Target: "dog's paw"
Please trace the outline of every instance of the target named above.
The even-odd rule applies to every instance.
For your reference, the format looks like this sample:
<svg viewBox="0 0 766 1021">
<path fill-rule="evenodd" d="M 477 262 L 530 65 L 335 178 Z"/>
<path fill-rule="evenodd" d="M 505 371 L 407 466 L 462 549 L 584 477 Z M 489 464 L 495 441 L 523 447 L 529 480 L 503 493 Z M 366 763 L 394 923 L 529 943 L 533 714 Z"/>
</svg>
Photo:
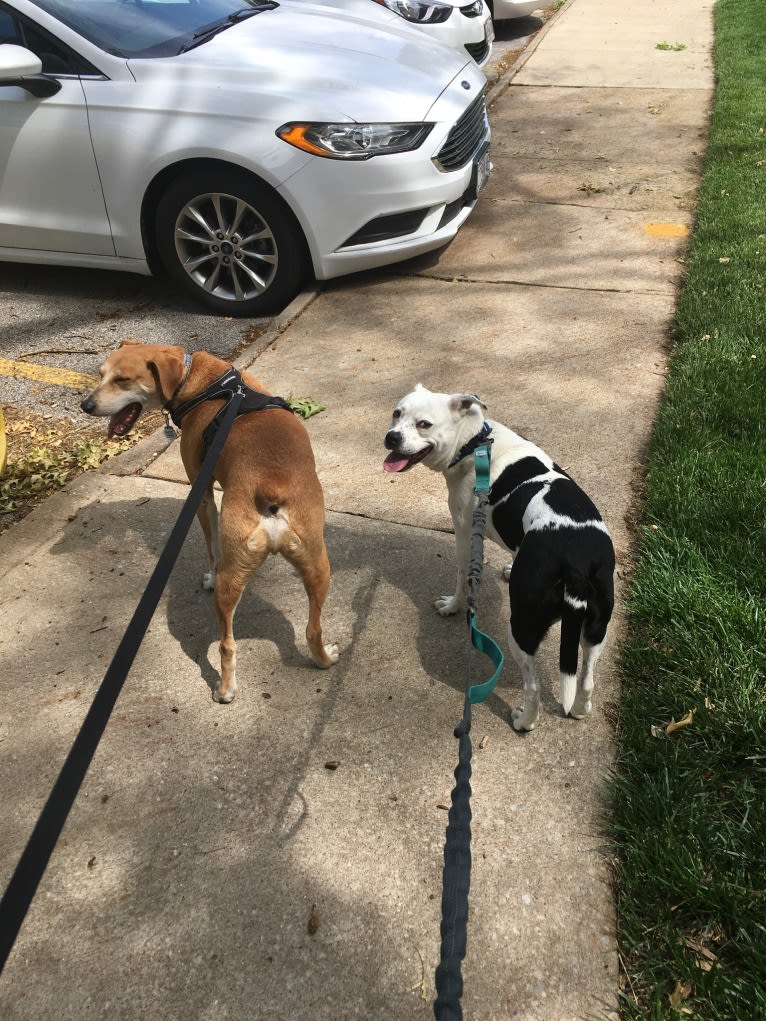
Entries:
<svg viewBox="0 0 766 1021">
<path fill-rule="evenodd" d="M 591 713 L 592 707 L 591 701 L 586 697 L 580 699 L 578 696 L 575 700 L 569 712 L 570 716 L 575 719 L 583 719 Z"/>
<path fill-rule="evenodd" d="M 316 666 L 322 669 L 327 669 L 336 663 L 339 658 L 339 650 L 337 644 L 310 645 L 309 646 L 309 652 L 312 659 Z"/>
<path fill-rule="evenodd" d="M 236 695 L 236 687 L 231 686 L 223 692 L 220 685 L 214 689 L 212 693 L 213 700 L 220 704 L 228 704 L 232 702 Z"/>
<path fill-rule="evenodd" d="M 440 615 L 445 616 L 454 615 L 464 608 L 464 604 L 462 600 L 454 596 L 444 595 L 434 600 L 434 606 Z"/>
<path fill-rule="evenodd" d="M 525 714 L 523 709 L 517 708 L 512 711 L 512 718 L 513 726 L 516 731 L 524 731 L 528 732 L 533 730 L 537 722 L 537 714 Z"/>
<path fill-rule="evenodd" d="M 212 570 L 207 572 L 203 575 L 202 584 L 203 590 L 210 591 L 214 590 L 216 577 L 216 572 Z"/>
<path fill-rule="evenodd" d="M 513 564 L 511 563 L 505 566 L 502 571 L 502 576 L 505 581 L 509 581 L 513 566 Z"/>
<path fill-rule="evenodd" d="M 320 665 L 326 668 L 337 663 L 339 656 L 339 649 L 337 644 L 324 644 L 324 649 L 327 659 L 322 663 Z"/>
</svg>

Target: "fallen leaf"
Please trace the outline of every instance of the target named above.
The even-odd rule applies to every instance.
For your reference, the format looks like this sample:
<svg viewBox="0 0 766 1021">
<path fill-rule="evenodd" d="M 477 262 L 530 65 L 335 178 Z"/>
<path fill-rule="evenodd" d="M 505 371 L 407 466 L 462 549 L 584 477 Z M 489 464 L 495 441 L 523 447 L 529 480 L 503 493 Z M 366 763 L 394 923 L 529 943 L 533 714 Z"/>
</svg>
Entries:
<svg viewBox="0 0 766 1021">
<path fill-rule="evenodd" d="M 307 927 L 308 933 L 312 935 L 316 933 L 319 927 L 319 917 L 316 904 L 312 904 Z"/>
<path fill-rule="evenodd" d="M 718 966 L 719 962 L 716 954 L 707 947 L 698 941 L 690 937 L 686 937 L 684 940 L 685 945 L 695 953 L 697 966 L 702 970 L 706 972 L 710 971 L 713 967 Z"/>
<path fill-rule="evenodd" d="M 669 734 L 689 726 L 693 723 L 694 710 L 690 710 L 684 717 L 677 722 L 672 718 L 665 728 L 665 732 Z"/>
<path fill-rule="evenodd" d="M 340 761 L 336 760 L 332 760 L 325 763 L 324 766 L 325 769 L 333 771 L 337 769 L 340 765 Z"/>
<path fill-rule="evenodd" d="M 418 992 L 419 998 L 425 1002 L 427 1002 L 428 997 L 427 993 L 425 965 L 422 955 L 416 947 L 416 951 L 420 960 L 421 970 L 421 979 L 411 987 L 411 991 Z"/>
<path fill-rule="evenodd" d="M 683 1002 L 688 999 L 692 992 L 693 987 L 691 982 L 681 982 L 679 979 L 673 992 L 669 994 L 669 1001 L 672 1009 L 678 1011 L 682 1010 Z"/>
</svg>

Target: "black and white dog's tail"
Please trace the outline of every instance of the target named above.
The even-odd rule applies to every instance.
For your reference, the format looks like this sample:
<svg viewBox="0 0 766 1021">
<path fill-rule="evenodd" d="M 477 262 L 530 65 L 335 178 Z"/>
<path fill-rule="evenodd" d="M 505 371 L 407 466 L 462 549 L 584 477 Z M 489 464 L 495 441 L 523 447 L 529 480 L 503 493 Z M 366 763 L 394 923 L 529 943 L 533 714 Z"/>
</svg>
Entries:
<svg viewBox="0 0 766 1021">
<path fill-rule="evenodd" d="M 578 583 L 572 579 L 565 584 L 561 622 L 561 632 L 559 656 L 560 678 L 560 700 L 564 714 L 568 715 L 574 702 L 577 690 L 577 674 L 580 644 L 588 604 L 587 597 L 587 583 L 583 584 L 584 579 L 577 579 Z"/>
<path fill-rule="evenodd" d="M 604 640 L 614 604 L 612 573 L 614 563 L 604 558 L 586 574 L 572 567 L 565 574 L 561 621 L 561 632 L 559 662 L 560 670 L 560 699 L 565 716 L 569 714 L 574 703 L 578 688 L 577 676 L 580 647 L 584 647 L 586 662 L 583 668 L 586 672 L 591 669 L 588 664 L 591 653 L 598 650 Z"/>
</svg>

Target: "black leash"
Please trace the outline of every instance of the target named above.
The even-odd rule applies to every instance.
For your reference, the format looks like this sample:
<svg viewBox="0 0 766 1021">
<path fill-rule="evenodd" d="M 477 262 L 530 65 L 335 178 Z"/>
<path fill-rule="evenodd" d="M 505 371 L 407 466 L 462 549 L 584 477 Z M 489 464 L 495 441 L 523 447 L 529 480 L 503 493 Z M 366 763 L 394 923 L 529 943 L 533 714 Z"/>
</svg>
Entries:
<svg viewBox="0 0 766 1021">
<path fill-rule="evenodd" d="M 107 724 L 110 716 L 180 551 L 197 509 L 210 483 L 215 466 L 244 396 L 244 391 L 240 389 L 232 393 L 214 437 L 169 538 L 81 727 L 0 902 L 0 973 L 3 969 Z"/>
<path fill-rule="evenodd" d="M 441 957 L 435 973 L 436 999 L 434 1003 L 434 1014 L 437 1021 L 462 1021 L 463 1015 L 461 1004 L 463 989 L 461 966 L 467 947 L 468 902 L 471 866 L 471 769 L 472 747 L 470 737 L 472 705 L 486 700 L 493 691 L 503 666 L 504 657 L 498 645 L 488 636 L 479 630 L 476 620 L 478 594 L 483 566 L 483 546 L 489 496 L 490 439 L 485 439 L 473 452 L 476 478 L 475 490 L 477 501 L 473 516 L 468 583 L 467 616 L 470 630 L 469 675 L 473 648 L 488 655 L 496 668 L 487 682 L 467 687 L 463 716 L 454 733 L 459 742 L 459 753 L 445 839 L 443 877 L 441 937 Z"/>
</svg>

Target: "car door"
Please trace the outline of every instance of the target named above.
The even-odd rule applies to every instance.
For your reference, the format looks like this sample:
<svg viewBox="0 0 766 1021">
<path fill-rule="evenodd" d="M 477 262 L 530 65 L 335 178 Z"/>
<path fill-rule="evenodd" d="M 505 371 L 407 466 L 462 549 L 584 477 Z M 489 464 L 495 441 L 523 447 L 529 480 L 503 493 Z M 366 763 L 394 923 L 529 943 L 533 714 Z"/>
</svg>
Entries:
<svg viewBox="0 0 766 1021">
<path fill-rule="evenodd" d="M 111 233 L 90 136 L 85 96 L 79 75 L 101 76 L 78 55 L 35 24 L 0 3 L 0 45 L 11 42 L 31 50 L 43 61 L 43 72 L 56 78 L 62 86 L 54 96 L 38 97 L 16 85 L 0 85 L 0 244 L 1 248 L 99 255 L 115 255 Z"/>
</svg>

